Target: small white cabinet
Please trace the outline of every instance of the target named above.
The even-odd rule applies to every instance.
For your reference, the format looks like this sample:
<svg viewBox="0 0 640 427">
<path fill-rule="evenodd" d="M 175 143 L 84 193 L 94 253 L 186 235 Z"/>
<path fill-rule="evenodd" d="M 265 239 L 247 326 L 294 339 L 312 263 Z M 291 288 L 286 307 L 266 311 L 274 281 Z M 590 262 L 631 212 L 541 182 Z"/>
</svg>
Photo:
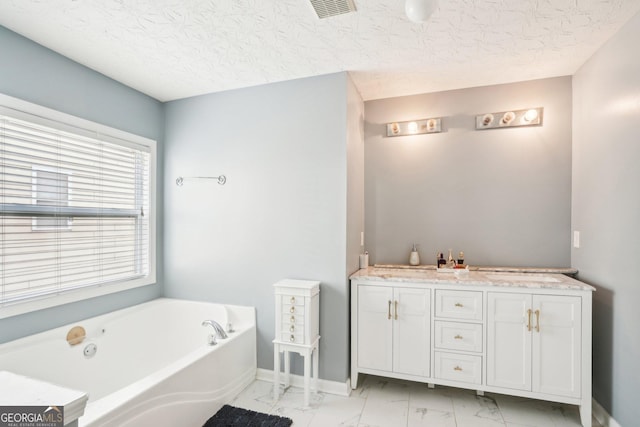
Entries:
<svg viewBox="0 0 640 427">
<path fill-rule="evenodd" d="M 357 341 L 357 364 L 362 372 L 382 374 L 386 372 L 426 376 L 429 374 L 430 358 L 430 291 L 424 289 L 371 286 L 361 285 L 358 290 L 358 305 L 357 314 L 359 327 Z"/>
<path fill-rule="evenodd" d="M 505 293 L 488 292 L 488 322 L 487 381 L 488 385 L 529 391 L 560 396 L 579 397 L 581 393 L 581 298 L 573 296 Z"/>
<path fill-rule="evenodd" d="M 314 389 L 317 389 L 319 349 L 319 300 L 320 282 L 305 280 L 285 279 L 274 284 L 275 302 L 275 337 L 273 341 L 274 347 L 274 399 L 279 398 L 280 374 L 280 353 L 283 352 L 284 360 L 284 386 L 289 387 L 290 361 L 290 352 L 299 353 L 304 359 L 304 406 L 308 408 L 310 397 L 311 365 L 313 363 L 313 379 Z"/>
</svg>

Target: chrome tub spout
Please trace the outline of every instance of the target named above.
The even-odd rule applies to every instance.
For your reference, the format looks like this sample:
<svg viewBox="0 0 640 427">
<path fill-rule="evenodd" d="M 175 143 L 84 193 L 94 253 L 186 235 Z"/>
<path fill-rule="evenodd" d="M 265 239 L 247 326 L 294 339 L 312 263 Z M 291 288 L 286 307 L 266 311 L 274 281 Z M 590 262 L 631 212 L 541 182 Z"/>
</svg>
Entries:
<svg viewBox="0 0 640 427">
<path fill-rule="evenodd" d="M 211 336 L 210 335 L 210 340 L 209 344 L 211 345 L 215 345 L 216 343 L 216 338 L 224 339 L 228 338 L 227 334 L 226 333 L 220 324 L 213 320 L 206 320 L 202 322 L 202 326 L 212 326 L 215 332 L 215 334 Z"/>
</svg>

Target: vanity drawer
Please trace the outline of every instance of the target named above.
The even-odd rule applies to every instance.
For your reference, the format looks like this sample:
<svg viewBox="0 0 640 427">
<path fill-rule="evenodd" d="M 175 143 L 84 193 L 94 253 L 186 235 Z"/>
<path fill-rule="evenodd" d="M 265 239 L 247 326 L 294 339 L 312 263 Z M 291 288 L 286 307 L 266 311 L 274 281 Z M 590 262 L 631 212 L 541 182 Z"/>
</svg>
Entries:
<svg viewBox="0 0 640 427">
<path fill-rule="evenodd" d="M 482 321 L 483 317 L 482 306 L 482 292 L 474 291 L 446 290 L 439 289 L 435 289 L 435 316 L 445 318 Z"/>
<path fill-rule="evenodd" d="M 482 324 L 439 321 L 435 321 L 435 347 L 439 349 L 468 351 L 473 352 L 482 352 L 483 343 L 482 334 Z"/>
<path fill-rule="evenodd" d="M 299 334 L 303 334 L 305 330 L 304 324 L 300 324 L 282 323 L 282 332 L 292 334 L 290 333 Z"/>
<path fill-rule="evenodd" d="M 286 343 L 305 344 L 304 335 L 304 331 L 301 330 L 297 333 L 291 333 L 287 331 L 283 331 L 281 334 L 281 341 Z"/>
<path fill-rule="evenodd" d="M 296 317 L 300 316 L 304 316 L 305 310 L 305 306 L 303 305 L 297 305 L 283 304 L 282 307 L 282 312 L 285 316 L 286 314 L 291 315 L 295 315 Z"/>
<path fill-rule="evenodd" d="M 482 356 L 465 355 L 442 352 L 435 352 L 435 378 L 467 383 L 470 384 L 481 384 L 482 380 Z"/>
<path fill-rule="evenodd" d="M 304 306 L 305 302 L 305 300 L 304 296 L 288 295 L 283 295 L 281 296 L 282 300 L 282 306 L 289 305 L 289 306 L 293 305 Z"/>
<path fill-rule="evenodd" d="M 304 323 L 304 315 L 300 314 L 300 315 L 296 314 L 284 313 L 282 315 L 281 322 L 283 325 L 287 324 L 303 325 Z"/>
</svg>

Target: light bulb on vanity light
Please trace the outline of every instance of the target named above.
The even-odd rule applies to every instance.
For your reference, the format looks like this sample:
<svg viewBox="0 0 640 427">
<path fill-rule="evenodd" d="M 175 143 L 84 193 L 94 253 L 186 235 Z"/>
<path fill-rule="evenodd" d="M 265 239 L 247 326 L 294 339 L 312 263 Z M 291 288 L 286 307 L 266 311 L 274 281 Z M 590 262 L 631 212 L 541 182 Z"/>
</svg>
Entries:
<svg viewBox="0 0 640 427">
<path fill-rule="evenodd" d="M 413 134 L 417 133 L 418 129 L 418 125 L 417 123 L 412 121 L 413 122 L 409 122 L 407 126 L 408 132 Z"/>
<path fill-rule="evenodd" d="M 412 21 L 416 23 L 421 23 L 426 22 L 433 13 L 437 7 L 437 0 L 406 0 L 405 7 L 405 11 L 408 18 Z"/>
<path fill-rule="evenodd" d="M 537 119 L 538 117 L 538 113 L 536 109 L 530 109 L 525 113 L 524 118 L 524 120 L 528 122 L 531 122 Z"/>
</svg>

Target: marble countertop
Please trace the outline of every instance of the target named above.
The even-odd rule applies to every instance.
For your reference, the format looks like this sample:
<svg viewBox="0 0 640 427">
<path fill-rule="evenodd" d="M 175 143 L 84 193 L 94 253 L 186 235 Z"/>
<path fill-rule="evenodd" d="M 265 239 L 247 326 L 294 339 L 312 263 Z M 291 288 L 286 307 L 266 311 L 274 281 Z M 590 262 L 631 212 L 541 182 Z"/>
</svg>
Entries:
<svg viewBox="0 0 640 427">
<path fill-rule="evenodd" d="M 578 270 L 574 268 L 562 267 L 519 267 L 473 266 L 469 266 L 470 271 L 502 272 L 527 273 L 547 273 L 570 274 L 570 275 L 577 274 Z M 429 270 L 436 270 L 436 265 L 421 265 L 415 266 L 399 264 L 376 264 L 373 266 L 377 268 L 394 269 Z"/>
<path fill-rule="evenodd" d="M 434 268 L 396 268 L 384 266 L 373 266 L 358 271 L 351 275 L 350 279 L 362 279 L 371 281 L 446 284 L 485 286 L 516 287 L 563 290 L 564 289 L 594 291 L 593 287 L 563 274 L 543 271 L 530 272 L 526 269 L 514 270 L 464 270 L 453 272 L 439 272 Z"/>
</svg>

